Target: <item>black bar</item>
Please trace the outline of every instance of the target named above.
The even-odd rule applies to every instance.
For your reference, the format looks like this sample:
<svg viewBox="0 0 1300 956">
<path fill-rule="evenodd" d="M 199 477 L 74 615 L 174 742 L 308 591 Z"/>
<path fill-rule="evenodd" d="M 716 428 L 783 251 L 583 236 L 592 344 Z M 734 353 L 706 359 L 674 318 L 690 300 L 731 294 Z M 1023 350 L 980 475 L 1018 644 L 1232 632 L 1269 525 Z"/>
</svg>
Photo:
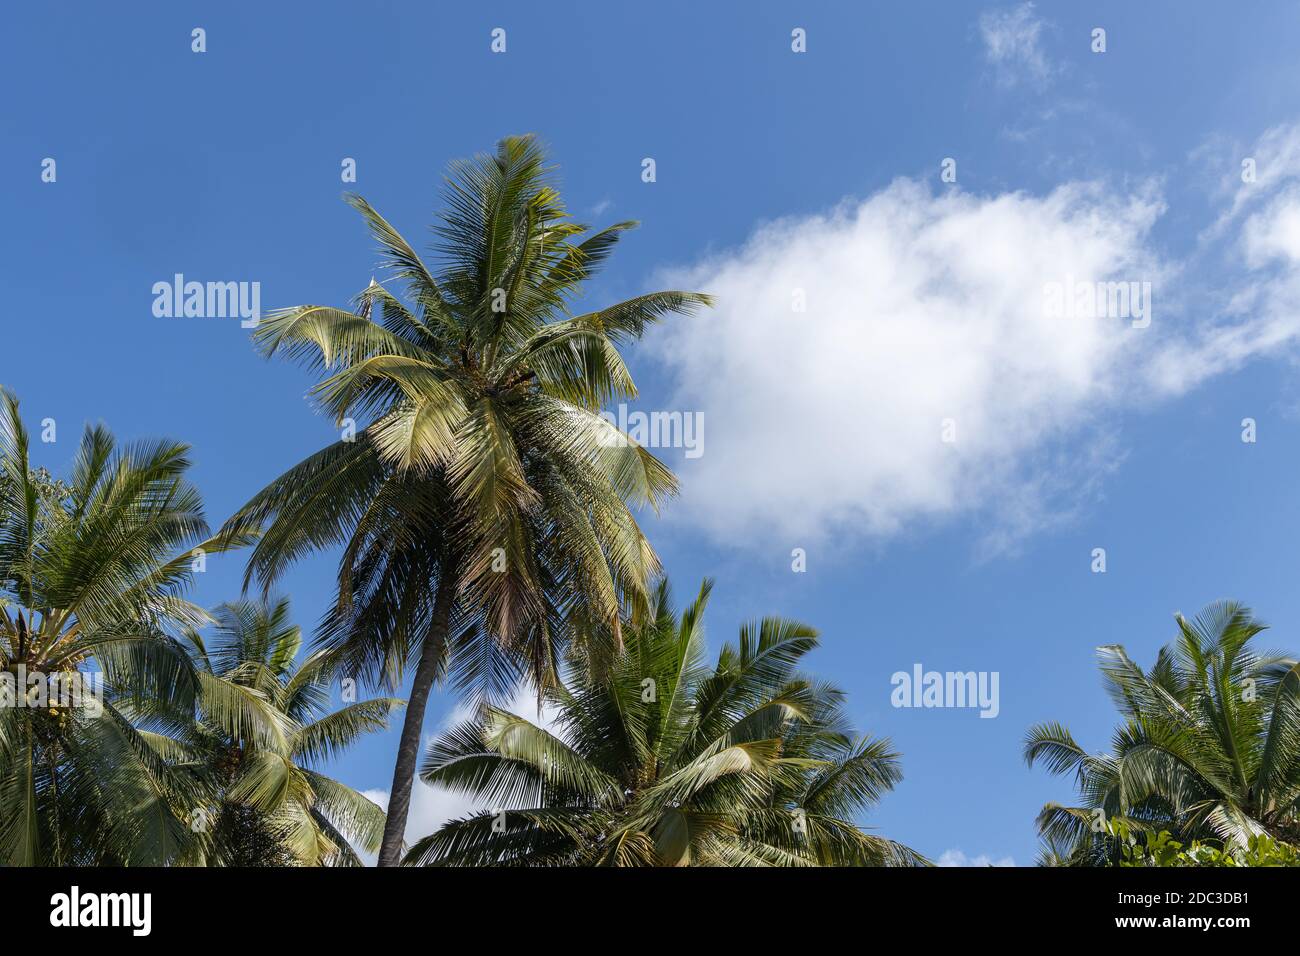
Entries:
<svg viewBox="0 0 1300 956">
<path fill-rule="evenodd" d="M 284 920 L 284 934 L 308 940 L 375 945 L 419 932 L 425 917 L 436 912 L 447 925 L 490 925 L 494 946 L 501 938 L 540 939 L 573 921 L 621 919 L 632 939 L 640 934 L 634 927 L 671 911 L 656 895 L 677 899 L 682 920 L 710 922 L 730 913 L 759 933 L 764 928 L 822 932 L 827 923 L 875 922 L 918 930 L 926 940 L 991 940 L 1004 933 L 1051 932 L 1053 941 L 1090 937 L 1192 932 L 1227 941 L 1240 932 L 1289 930 L 1294 916 L 1289 906 L 1300 886 L 1285 870 L 1237 868 L 1163 869 L 1078 869 L 772 870 L 556 870 L 548 873 L 519 869 L 275 870 L 190 869 L 0 870 L 0 889 L 11 913 L 22 913 L 23 932 L 65 939 L 68 934 L 112 936 L 124 942 L 192 942 L 226 929 L 236 934 L 243 919 Z M 135 938 L 131 927 L 51 927 L 54 894 L 69 894 L 74 885 L 82 901 L 91 893 L 150 893 L 149 936 Z M 643 931 L 656 935 L 660 928 L 643 924 Z"/>
</svg>

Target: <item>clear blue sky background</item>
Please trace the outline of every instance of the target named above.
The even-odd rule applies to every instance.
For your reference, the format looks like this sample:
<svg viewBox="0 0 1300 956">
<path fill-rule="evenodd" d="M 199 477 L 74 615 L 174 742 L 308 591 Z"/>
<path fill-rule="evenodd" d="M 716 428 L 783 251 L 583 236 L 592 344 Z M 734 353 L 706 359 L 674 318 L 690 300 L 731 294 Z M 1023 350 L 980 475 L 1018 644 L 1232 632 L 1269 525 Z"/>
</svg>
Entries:
<svg viewBox="0 0 1300 956">
<path fill-rule="evenodd" d="M 236 320 L 154 318 L 150 286 L 179 272 L 196 279 L 260 280 L 264 307 L 349 300 L 372 276 L 373 245 L 339 194 L 355 187 L 411 238 L 424 237 L 447 160 L 490 147 L 501 134 L 536 131 L 552 145 L 573 211 L 644 220 L 591 294 L 612 300 L 646 288 L 654 272 L 742 242 L 762 220 L 824 210 L 846 196 L 865 196 L 900 175 L 934 177 L 940 157 L 961 156 L 963 189 L 1044 193 L 1067 177 L 1163 175 L 1171 212 L 1156 229 L 1161 247 L 1178 254 L 1206 222 L 1203 183 L 1186 172 L 1188 154 L 1216 134 L 1249 142 L 1270 125 L 1296 119 L 1298 8 L 1292 4 L 1040 4 L 1047 55 L 1069 67 L 1048 94 L 1002 88 L 993 76 L 975 25 L 983 6 L 963 3 L 263 3 L 8 4 L 0 37 L 5 106 L 0 112 L 0 278 L 6 313 L 0 381 L 17 391 L 30 422 L 55 417 L 60 441 L 37 450 L 43 465 L 66 468 L 84 422 L 104 420 L 121 437 L 171 436 L 193 443 L 194 473 L 216 525 L 265 482 L 336 435 L 302 400 L 309 381 L 297 368 L 256 358 Z M 1121 423 L 1126 460 L 1075 523 L 1030 538 L 1017 554 L 976 562 L 970 522 L 942 523 L 790 573 L 787 553 L 757 553 L 740 540 L 723 549 L 685 527 L 648 527 L 683 596 L 707 573 L 718 579 L 708 626 L 716 644 L 746 616 L 777 612 L 815 623 L 826 638 L 811 666 L 845 685 L 861 727 L 893 738 L 904 755 L 905 781 L 867 822 L 936 858 L 948 850 L 1032 863 L 1035 814 L 1045 800 L 1070 797 L 1069 783 L 1023 767 L 1019 742 L 1031 722 L 1060 718 L 1091 748 L 1105 746 L 1113 714 L 1095 673 L 1093 647 L 1119 641 L 1144 663 L 1172 633 L 1171 614 L 1229 595 L 1248 602 L 1275 627 L 1272 644 L 1300 650 L 1300 606 L 1294 585 L 1300 518 L 1295 491 L 1298 423 L 1291 366 L 1259 361 L 1161 407 L 1134 407 Z M 888 676 L 914 663 L 1001 672 L 1001 716 L 989 721 L 963 710 L 892 710 Z M 334 769 L 357 788 L 387 790 L 396 734 L 371 738 Z M 301 564 L 284 583 L 308 629 L 328 602 L 333 562 L 328 554 Z M 1084 98 L 1091 106 L 1048 122 L 1046 134 L 1027 144 L 1002 134 L 1032 106 L 1049 106 L 1050 96 Z M 209 605 L 236 596 L 242 563 L 214 559 L 197 596 Z M 633 364 L 648 405 L 670 385 L 645 356 Z M 1243 446 L 1237 423 L 1248 414 L 1260 420 L 1261 442 Z M 1088 31 L 1106 26 L 1110 51 L 1090 58 Z M 1089 550 L 1106 545 L 1110 572 L 1089 574 Z M 790 54 L 791 27 L 808 29 L 809 55 Z M 508 55 L 489 53 L 489 30 L 508 29 Z M 339 182 L 341 158 L 357 158 L 357 186 Z M 640 182 L 642 156 L 659 162 L 653 189 Z M 40 182 L 41 158 L 57 158 L 58 183 Z M 207 29 L 208 53 L 190 52 L 192 27 Z M 444 694 L 429 713 L 431 729 L 453 703 Z"/>
</svg>

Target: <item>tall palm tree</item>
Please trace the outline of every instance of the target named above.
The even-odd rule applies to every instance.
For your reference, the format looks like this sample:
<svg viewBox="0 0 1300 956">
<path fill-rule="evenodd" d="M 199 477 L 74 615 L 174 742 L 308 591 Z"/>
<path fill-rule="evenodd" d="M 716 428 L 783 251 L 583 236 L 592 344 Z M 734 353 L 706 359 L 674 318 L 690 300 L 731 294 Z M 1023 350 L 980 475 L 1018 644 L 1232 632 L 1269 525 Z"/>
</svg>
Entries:
<svg viewBox="0 0 1300 956">
<path fill-rule="evenodd" d="M 1160 651 L 1153 667 L 1145 673 L 1118 644 L 1098 648 L 1104 682 L 1121 715 L 1109 753 L 1089 754 L 1060 723 L 1039 724 L 1028 731 L 1023 755 L 1029 765 L 1042 760 L 1054 774 L 1074 774 L 1081 804 L 1070 807 L 1047 803 L 1037 824 L 1046 846 L 1044 862 L 1092 865 L 1114 862 L 1119 849 L 1110 823 L 1117 820 L 1133 831 L 1168 831 L 1185 843 L 1193 839 L 1219 841 L 1229 850 L 1246 849 L 1252 836 L 1263 834 L 1292 843 L 1300 836 L 1300 663 L 1279 654 L 1255 655 L 1250 640 L 1265 628 L 1246 607 L 1232 601 L 1208 605 L 1192 620 L 1176 614 L 1178 637 Z"/>
<path fill-rule="evenodd" d="M 233 602 L 216 608 L 214 639 L 205 643 L 196 631 L 189 634 L 194 661 L 203 678 L 198 721 L 178 739 L 177 760 L 202 765 L 216 798 L 207 819 L 211 829 L 206 862 L 227 865 L 362 865 L 353 845 L 372 853 L 378 849 L 385 816 L 377 804 L 311 766 L 340 754 L 365 733 L 386 728 L 388 716 L 402 701 L 382 698 L 352 702 L 337 710 L 329 710 L 329 684 L 333 663 L 328 653 L 318 652 L 298 663 L 302 631 L 291 622 L 288 599 L 272 602 Z M 248 723 L 236 737 L 221 723 L 207 719 L 213 711 L 222 712 L 231 698 L 243 699 Z"/>
<path fill-rule="evenodd" d="M 724 646 L 714 665 L 706 663 L 702 620 L 711 586 L 706 580 L 696 600 L 678 617 L 673 611 L 666 581 L 654 591 L 647 615 L 640 622 L 624 621 L 622 647 L 608 641 L 575 661 L 569 680 L 545 688 L 541 700 L 555 715 L 550 728 L 484 703 L 474 718 L 437 738 L 429 747 L 421 779 L 467 794 L 487 809 L 448 824 L 414 844 L 406 861 L 410 864 L 552 866 L 587 865 L 776 865 L 781 866 L 918 865 L 925 859 L 901 844 L 864 832 L 852 820 L 900 781 L 899 758 L 887 741 L 853 737 L 845 721 L 842 691 L 798 673 L 799 661 L 817 645 L 815 630 L 777 617 L 741 627 L 738 644 Z"/>
<path fill-rule="evenodd" d="M 252 535 L 234 525 L 217 541 L 209 540 L 198 493 L 186 478 L 187 446 L 161 441 L 120 448 L 104 427 L 87 427 L 69 479 L 62 483 L 30 468 L 29 439 L 14 395 L 0 389 L 0 672 L 5 692 L 0 711 L 0 862 L 10 865 L 161 864 L 180 859 L 194 842 L 189 815 L 204 800 L 201 785 L 159 755 L 139 720 L 193 708 L 199 690 L 178 632 L 209 620 L 205 612 L 182 597 L 202 554 L 252 542 Z M 219 707 L 212 718 L 229 726 L 238 722 L 238 715 Z"/>
<path fill-rule="evenodd" d="M 269 586 L 290 563 L 312 549 L 342 544 L 338 603 L 323 636 L 356 674 L 394 685 L 413 661 L 415 670 L 396 760 L 380 866 L 398 863 L 428 695 L 436 681 L 451 673 L 459 685 L 498 694 L 512 686 L 521 667 L 542 687 L 553 681 L 557 655 L 576 619 L 617 622 L 622 598 L 644 604 L 646 584 L 659 565 L 629 506 L 656 506 L 676 488 L 668 468 L 598 414 L 604 403 L 636 393 L 618 349 L 665 315 L 688 312 L 710 301 L 702 294 L 671 291 L 645 294 L 596 311 L 576 312 L 573 300 L 633 221 L 592 232 L 570 219 L 553 184 L 553 171 L 532 136 L 502 139 L 495 153 L 452 164 L 436 238 L 440 267 L 436 274 L 397 231 L 359 196 L 347 197 L 364 218 L 404 299 L 372 280 L 352 311 L 316 305 L 294 307 L 267 318 L 254 334 L 262 350 L 302 360 L 323 377 L 311 394 L 344 431 L 344 437 L 275 479 L 232 519 L 266 528 L 247 571 Z"/>
</svg>

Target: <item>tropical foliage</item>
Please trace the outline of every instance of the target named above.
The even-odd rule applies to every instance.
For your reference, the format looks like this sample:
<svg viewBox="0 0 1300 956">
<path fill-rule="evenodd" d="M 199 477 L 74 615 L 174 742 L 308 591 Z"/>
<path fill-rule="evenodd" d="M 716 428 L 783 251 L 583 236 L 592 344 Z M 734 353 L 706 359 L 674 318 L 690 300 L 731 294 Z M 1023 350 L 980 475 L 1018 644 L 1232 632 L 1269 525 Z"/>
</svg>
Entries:
<svg viewBox="0 0 1300 956">
<path fill-rule="evenodd" d="M 189 813 L 203 800 L 200 780 L 162 757 L 138 722 L 192 711 L 200 691 L 177 633 L 207 621 L 206 613 L 182 597 L 192 575 L 196 547 L 211 553 L 252 540 L 244 529 L 230 528 L 220 542 L 209 540 L 198 493 L 186 479 L 186 446 L 164 441 L 120 447 L 103 427 L 87 428 L 67 483 L 55 481 L 29 466 L 29 437 L 12 394 L 0 395 L 0 674 L 13 691 L 0 707 L 0 860 L 9 865 L 157 864 L 175 860 L 195 846 Z M 81 706 L 58 706 L 60 686 L 87 690 Z M 228 727 L 238 726 L 238 714 L 217 707 L 211 719 Z"/>
<path fill-rule="evenodd" d="M 801 623 L 771 617 L 742 627 L 737 643 L 724 646 L 714 664 L 707 663 L 702 621 L 710 589 L 708 581 L 679 617 L 673 610 L 666 581 L 654 589 L 646 616 L 623 621 L 621 646 L 604 633 L 575 656 L 566 680 L 542 688 L 541 713 L 555 716 L 541 724 L 484 702 L 473 719 L 440 736 L 429 747 L 421 779 L 468 794 L 487 810 L 448 824 L 415 844 L 407 858 L 408 864 L 550 866 L 593 865 L 638 866 L 656 865 L 793 866 L 912 865 L 925 862 L 914 850 L 858 828 L 853 819 L 902 779 L 897 756 L 886 740 L 855 737 L 846 722 L 841 691 L 798 672 L 800 661 L 817 646 L 816 632 Z"/>
<path fill-rule="evenodd" d="M 508 137 L 494 151 L 451 166 L 429 263 L 360 196 L 348 196 L 381 249 L 382 282 L 373 279 L 348 308 L 304 304 L 269 315 L 253 334 L 261 352 L 303 362 L 318 378 L 309 395 L 340 430 L 340 439 L 273 480 L 210 537 L 185 446 L 163 440 L 121 447 L 103 427 L 88 427 L 66 481 L 33 468 L 16 398 L 0 390 L 0 865 L 355 865 L 376 850 L 380 865 L 399 864 L 428 695 L 444 680 L 463 692 L 476 717 L 440 737 L 430 748 L 423 777 L 503 808 L 445 825 L 405 854 L 410 864 L 851 866 L 926 864 L 911 848 L 863 830 L 855 820 L 902 779 L 890 742 L 853 735 L 841 691 L 798 670 L 818 640 L 810 627 L 773 617 L 748 625 L 708 663 L 702 625 L 710 585 L 678 616 L 638 515 L 676 492 L 674 475 L 601 412 L 637 393 L 622 352 L 656 322 L 709 305 L 704 293 L 659 290 L 593 310 L 578 301 L 632 220 L 593 230 L 568 216 L 542 148 L 532 137 Z M 386 722 L 400 702 L 388 696 L 330 707 L 330 685 L 343 674 L 390 687 L 412 678 L 387 812 L 324 772 L 327 762 Z M 339 546 L 336 594 L 311 651 L 272 588 L 300 557 Z M 209 556 L 249 547 L 244 586 L 260 583 L 263 595 L 205 611 L 185 596 Z M 524 681 L 535 687 L 542 726 L 496 705 Z M 90 691 L 69 704 L 59 692 L 80 680 Z"/>
<path fill-rule="evenodd" d="M 337 601 L 324 638 L 353 672 L 394 686 L 413 661 L 415 671 L 394 773 L 381 865 L 398 863 L 427 699 L 433 685 L 449 674 L 472 694 L 503 695 L 525 671 L 539 687 L 554 685 L 562 648 L 576 626 L 591 622 L 618 625 L 621 604 L 645 605 L 647 582 L 660 568 L 631 508 L 656 505 L 676 488 L 673 476 L 659 461 L 598 414 L 605 404 L 637 394 L 619 350 L 661 318 L 708 304 L 702 293 L 652 292 L 594 311 L 578 311 L 575 299 L 633 221 L 591 232 L 567 215 L 541 147 L 529 136 L 502 140 L 495 153 L 452 164 L 431 268 L 390 223 L 359 196 L 349 197 L 382 250 L 385 283 L 372 281 L 350 310 L 320 305 L 297 306 L 264 319 L 254 335 L 264 352 L 300 360 L 322 377 L 310 394 L 342 431 L 343 438 L 279 476 L 234 517 L 233 529 L 252 523 L 266 529 L 249 560 L 248 575 L 269 585 L 294 561 L 315 548 L 342 545 Z"/>
<path fill-rule="evenodd" d="M 1113 734 L 1110 752 L 1090 755 L 1060 723 L 1041 724 L 1030 729 L 1023 752 L 1029 765 L 1042 761 L 1052 773 L 1073 775 L 1080 796 L 1077 806 L 1046 805 L 1037 824 L 1045 843 L 1045 862 L 1096 866 L 1121 860 L 1125 842 L 1113 824 L 1122 824 L 1125 834 L 1167 832 L 1182 845 L 1198 842 L 1239 858 L 1263 837 L 1289 844 L 1298 843 L 1297 805 L 1300 800 L 1300 663 L 1279 654 L 1255 654 L 1251 642 L 1264 628 L 1245 607 L 1232 601 L 1209 605 L 1194 619 L 1176 615 L 1177 635 L 1145 672 L 1117 644 L 1098 648 L 1104 682 L 1123 719 Z"/>
<path fill-rule="evenodd" d="M 205 846 L 210 862 L 225 865 L 362 865 L 354 847 L 376 853 L 383 827 L 383 811 L 366 797 L 311 767 L 343 752 L 364 734 L 387 727 L 388 714 L 402 703 L 389 697 L 355 702 L 330 711 L 331 656 L 320 651 L 299 662 L 302 631 L 291 623 L 287 599 L 263 603 L 245 601 L 223 605 L 216 610 L 214 635 L 207 643 L 196 631 L 187 634 L 200 683 L 199 720 L 185 726 L 172 753 L 183 764 L 199 763 L 215 798 L 203 817 L 212 832 Z M 242 724 L 235 736 L 223 721 L 211 718 L 230 709 L 240 714 Z M 160 751 L 170 746 L 159 740 Z"/>
<path fill-rule="evenodd" d="M 219 539 L 209 539 L 197 490 L 185 479 L 189 463 L 185 446 L 163 441 L 121 447 L 103 427 L 87 428 L 69 478 L 63 482 L 29 466 L 29 438 L 13 395 L 0 391 L 0 862 L 9 865 L 148 865 L 219 863 L 357 863 L 348 836 L 374 850 L 382 817 L 378 808 L 344 786 L 303 766 L 346 748 L 360 734 L 383 725 L 392 701 L 370 701 L 324 715 L 327 660 L 318 656 L 294 666 L 301 635 L 287 621 L 287 603 L 266 609 L 234 604 L 218 611 L 217 643 L 209 655 L 198 632 L 214 618 L 183 595 L 207 555 L 255 541 L 255 533 L 231 526 Z"/>
<path fill-rule="evenodd" d="M 1166 867 L 1178 868 L 1199 867 L 1300 867 L 1300 850 L 1264 835 L 1252 836 L 1244 847 L 1229 849 L 1195 840 L 1186 847 L 1167 832 L 1134 832 L 1122 821 L 1112 821 L 1111 833 L 1120 842 L 1121 856 L 1118 867 L 1139 868 Z"/>
</svg>

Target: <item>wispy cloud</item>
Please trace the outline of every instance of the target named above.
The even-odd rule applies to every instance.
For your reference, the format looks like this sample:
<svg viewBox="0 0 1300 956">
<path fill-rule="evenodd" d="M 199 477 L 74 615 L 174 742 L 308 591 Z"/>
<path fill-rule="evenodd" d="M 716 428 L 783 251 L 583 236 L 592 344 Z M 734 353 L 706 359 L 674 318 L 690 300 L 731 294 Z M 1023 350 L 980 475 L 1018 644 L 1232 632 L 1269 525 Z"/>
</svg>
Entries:
<svg viewBox="0 0 1300 956">
<path fill-rule="evenodd" d="M 1003 867 L 1012 867 L 1016 865 L 1014 859 L 1008 856 L 995 859 L 986 853 L 971 857 L 965 854 L 962 850 L 953 848 L 945 851 L 936 861 L 936 865 L 942 867 L 986 867 L 990 866 Z"/>
<path fill-rule="evenodd" d="M 999 82 L 1009 86 L 1024 82 L 1042 85 L 1050 79 L 1054 71 L 1041 46 L 1044 23 L 1036 14 L 1034 4 L 1027 2 L 1009 9 L 990 10 L 981 15 L 978 25 L 987 60 L 995 67 Z"/>
</svg>

